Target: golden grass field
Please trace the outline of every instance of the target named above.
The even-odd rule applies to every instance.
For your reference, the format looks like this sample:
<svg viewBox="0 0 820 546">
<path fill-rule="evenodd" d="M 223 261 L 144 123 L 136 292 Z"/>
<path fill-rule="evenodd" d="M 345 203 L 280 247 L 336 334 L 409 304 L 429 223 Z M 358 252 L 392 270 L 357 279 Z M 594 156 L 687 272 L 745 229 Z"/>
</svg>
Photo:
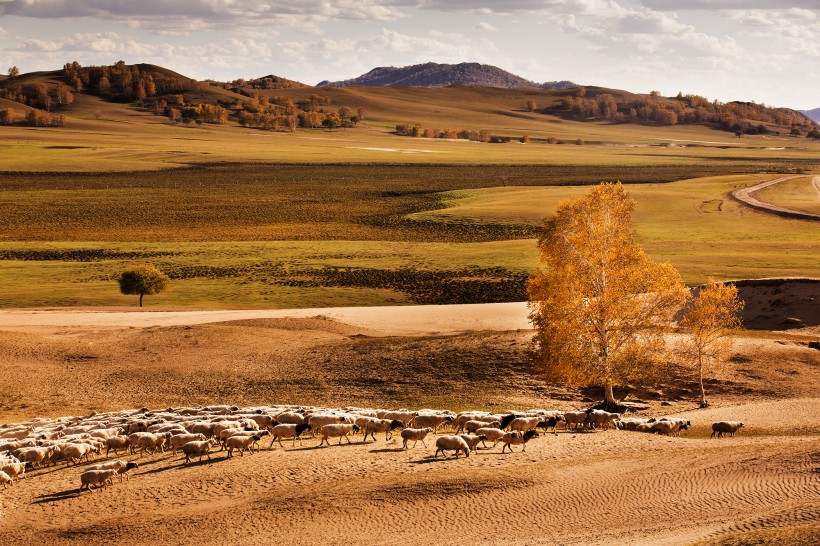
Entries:
<svg viewBox="0 0 820 546">
<path fill-rule="evenodd" d="M 233 403 L 241 406 L 298 405 L 506 410 L 587 408 L 600 398 L 600 391 L 555 386 L 534 367 L 525 304 L 510 304 L 520 316 L 508 324 L 497 306 L 404 307 L 333 314 L 336 307 L 524 301 L 528 275 L 538 266 L 537 227 L 560 202 L 603 180 L 622 180 L 637 202 L 635 218 L 646 251 L 656 259 L 671 261 L 690 285 L 708 278 L 818 277 L 820 223 L 773 216 L 731 200 L 731 191 L 790 174 L 801 176 L 757 193 L 763 201 L 816 214 L 820 198 L 811 181 L 820 173 L 820 143 L 787 136 L 743 136 L 696 126 L 647 126 L 581 122 L 523 110 L 530 98 L 547 107 L 558 95 L 540 90 L 440 89 L 299 89 L 268 92 L 298 98 L 314 93 L 331 95 L 333 105 L 367 109 L 365 121 L 355 129 L 282 133 L 228 126 L 178 126 L 133 107 L 78 93 L 65 128 L 0 127 L 0 377 L 0 422 L 130 409 Z M 80 466 L 30 469 L 27 478 L 0 492 L 0 544 L 316 544 L 695 544 L 715 546 L 794 544 L 812 546 L 820 541 L 820 426 L 815 419 L 820 352 L 808 345 L 820 338 L 817 281 L 742 285 L 747 329 L 736 334 L 727 365 L 707 378 L 709 409 L 697 409 L 696 379 L 685 362 L 671 361 L 645 385 L 627 385 L 615 393 L 647 405 L 640 415 L 685 417 L 695 426 L 677 438 L 609 430 L 545 435 L 505 456 L 496 447 L 456 460 L 433 459 L 434 447 L 403 450 L 397 440 L 318 448 L 318 441 L 226 459 L 223 452 L 190 466 L 168 452 L 143 457 L 132 478 L 95 493 L 78 492 Z M 170 289 L 144 301 L 163 317 L 137 312 L 135 297 L 119 295 L 115 279 L 125 267 L 149 262 L 171 275 Z M 391 133 L 398 122 L 434 128 L 486 129 L 515 139 L 527 133 L 534 142 L 499 144 L 400 137 Z M 710 423 L 719 420 L 743 420 L 747 425 L 735 438 L 709 440 Z M 249 310 L 328 308 L 264 318 Z M 206 318 L 213 309 L 239 310 L 229 321 Z M 224 89 L 200 87 L 203 98 L 232 98 Z M 441 318 L 443 310 L 458 313 L 458 321 Z"/>
</svg>

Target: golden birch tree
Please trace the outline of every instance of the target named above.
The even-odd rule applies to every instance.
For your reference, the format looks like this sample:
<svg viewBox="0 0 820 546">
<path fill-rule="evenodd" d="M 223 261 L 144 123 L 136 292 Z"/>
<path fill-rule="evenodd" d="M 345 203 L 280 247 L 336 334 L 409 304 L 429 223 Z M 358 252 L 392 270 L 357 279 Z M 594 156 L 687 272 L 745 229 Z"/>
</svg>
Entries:
<svg viewBox="0 0 820 546">
<path fill-rule="evenodd" d="M 700 388 L 700 407 L 707 407 L 708 403 L 706 398 L 703 380 L 705 373 L 720 368 L 733 342 L 729 336 L 743 324 L 739 316 L 744 306 L 744 302 L 738 298 L 737 287 L 729 283 L 719 283 L 710 278 L 708 284 L 701 288 L 697 296 L 690 301 L 680 325 L 686 336 L 683 346 L 683 352 L 686 358 L 691 361 L 697 371 Z"/>
<path fill-rule="evenodd" d="M 529 286 L 530 318 L 536 328 L 537 364 L 552 380 L 569 385 L 597 385 L 603 387 L 605 404 L 610 407 L 616 404 L 612 387 L 643 379 L 652 374 L 655 363 L 665 355 L 664 335 L 671 328 L 674 315 L 685 301 L 688 293 L 677 271 L 668 263 L 658 264 L 646 255 L 638 243 L 632 217 L 635 204 L 620 183 L 602 183 L 583 196 L 562 202 L 553 216 L 545 219 L 538 242 L 543 267 L 531 278 Z"/>
</svg>

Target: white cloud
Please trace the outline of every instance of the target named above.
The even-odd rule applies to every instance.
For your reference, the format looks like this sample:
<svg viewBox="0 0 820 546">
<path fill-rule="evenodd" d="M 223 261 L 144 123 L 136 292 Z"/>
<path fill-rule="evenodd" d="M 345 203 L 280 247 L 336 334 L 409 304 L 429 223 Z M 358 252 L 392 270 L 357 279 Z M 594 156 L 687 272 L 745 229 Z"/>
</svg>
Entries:
<svg viewBox="0 0 820 546">
<path fill-rule="evenodd" d="M 187 32 L 208 29 L 268 25 L 282 25 L 294 27 L 315 22 L 341 19 L 359 21 L 391 21 L 404 17 L 404 13 L 390 2 L 375 0 L 195 0 L 128 0 L 114 1 L 88 0 L 1 0 L 0 5 L 0 14 L 42 19 L 92 18 L 117 21 L 135 28 L 155 29 L 166 32 L 170 31 Z"/>
<path fill-rule="evenodd" d="M 493 32 L 497 31 L 498 29 L 489 23 L 482 21 L 481 21 L 474 27 L 478 30 L 488 31 Z"/>
</svg>

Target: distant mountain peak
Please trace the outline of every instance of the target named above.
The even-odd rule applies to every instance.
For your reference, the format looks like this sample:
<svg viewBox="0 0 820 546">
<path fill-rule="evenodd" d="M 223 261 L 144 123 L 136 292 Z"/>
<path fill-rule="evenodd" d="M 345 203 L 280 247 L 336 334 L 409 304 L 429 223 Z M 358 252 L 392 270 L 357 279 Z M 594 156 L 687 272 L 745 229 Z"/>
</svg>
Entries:
<svg viewBox="0 0 820 546">
<path fill-rule="evenodd" d="M 816 122 L 820 122 L 820 107 L 809 110 L 806 110 L 800 111 L 804 114 Z"/>
<path fill-rule="evenodd" d="M 526 79 L 494 66 L 475 63 L 443 64 L 428 62 L 428 63 L 399 67 L 378 67 L 356 78 L 333 82 L 329 81 L 319 82 L 318 87 L 336 87 L 359 86 L 386 87 L 406 86 L 411 87 L 444 87 L 452 85 L 461 85 L 483 87 L 510 88 L 526 87 L 550 89 L 577 87 L 575 83 L 567 81 L 539 84 Z"/>
</svg>

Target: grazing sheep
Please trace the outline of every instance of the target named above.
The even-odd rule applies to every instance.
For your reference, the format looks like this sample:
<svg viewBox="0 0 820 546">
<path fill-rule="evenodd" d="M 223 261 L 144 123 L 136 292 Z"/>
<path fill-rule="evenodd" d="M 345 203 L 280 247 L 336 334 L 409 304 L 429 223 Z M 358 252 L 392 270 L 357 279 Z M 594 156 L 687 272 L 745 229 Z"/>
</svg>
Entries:
<svg viewBox="0 0 820 546">
<path fill-rule="evenodd" d="M 546 427 L 546 422 L 540 417 L 516 417 L 510 421 L 508 426 L 510 431 L 527 432 L 525 431 L 534 430 L 543 423 L 543 426 Z M 503 422 L 500 429 L 504 429 Z"/>
<path fill-rule="evenodd" d="M 478 429 L 483 428 L 491 427 L 492 428 L 501 428 L 501 422 L 497 420 L 489 421 L 473 420 L 465 422 L 462 428 L 466 433 L 475 433 Z"/>
<path fill-rule="evenodd" d="M 432 427 L 428 427 L 426 428 L 404 428 L 400 434 L 403 440 L 403 449 L 407 449 L 407 445 L 409 441 L 413 440 L 413 448 L 418 441 L 422 441 L 423 445 L 427 448 L 425 440 L 427 435 L 434 432 Z"/>
<path fill-rule="evenodd" d="M 116 461 L 112 461 L 90 465 L 84 468 L 84 472 L 94 470 L 116 470 L 122 482 L 123 477 L 128 478 L 127 472 L 140 466 L 136 461 L 125 462 L 127 461 L 118 460 Z"/>
<path fill-rule="evenodd" d="M 92 470 L 86 471 L 80 474 L 81 485 L 80 490 L 87 488 L 91 493 L 91 485 L 97 485 L 101 488 L 103 488 L 108 484 L 113 484 L 113 477 L 117 475 L 118 471 L 115 469 L 110 469 L 106 470 Z"/>
<path fill-rule="evenodd" d="M 408 426 L 411 420 L 412 420 L 419 415 L 419 412 L 414 412 L 399 410 L 400 411 L 395 411 L 377 412 L 377 417 L 381 419 L 393 420 L 397 420 L 402 422 L 403 426 Z"/>
<path fill-rule="evenodd" d="M 501 440 L 503 444 L 502 449 L 502 454 L 508 447 L 511 453 L 512 451 L 512 445 L 522 445 L 522 453 L 526 448 L 526 444 L 531 438 L 538 437 L 538 433 L 534 430 L 531 430 L 524 433 L 516 432 L 509 432 L 504 435 Z"/>
<path fill-rule="evenodd" d="M 637 432 L 641 432 L 648 433 L 652 432 L 652 428 L 654 424 L 655 423 L 651 423 L 647 422 L 648 423 L 641 423 L 637 424 L 634 430 Z"/>
<path fill-rule="evenodd" d="M 674 421 L 658 421 L 651 424 L 649 431 L 651 433 L 656 433 L 660 435 L 678 435 L 680 430 L 685 430 L 689 427 L 684 422 Z"/>
<path fill-rule="evenodd" d="M 91 430 L 89 433 L 91 437 L 95 437 L 104 440 L 111 437 L 120 435 L 125 432 L 121 427 L 117 427 L 113 428 Z"/>
<path fill-rule="evenodd" d="M 14 439 L 15 440 L 22 440 L 28 437 L 33 430 L 33 428 L 28 426 L 20 428 L 10 429 L 0 434 L 0 438 L 8 440 Z"/>
<path fill-rule="evenodd" d="M 88 463 L 89 459 L 89 455 L 94 449 L 90 444 L 75 443 L 63 445 L 60 451 L 60 453 L 65 460 L 67 465 L 72 463 L 79 464 L 80 460 L 84 458 Z"/>
<path fill-rule="evenodd" d="M 544 432 L 548 432 L 551 427 L 553 434 L 557 435 L 557 431 L 556 428 L 558 423 L 563 421 L 563 416 L 551 416 L 546 418 L 546 420 L 542 421 L 538 424 L 537 428 L 540 427 L 544 429 Z"/>
<path fill-rule="evenodd" d="M 476 451 L 477 445 L 480 442 L 486 441 L 488 439 L 486 435 L 464 434 L 457 435 L 465 440 L 471 451 Z"/>
<path fill-rule="evenodd" d="M 312 426 L 311 432 L 314 432 L 318 431 L 326 425 L 335 424 L 347 424 L 347 418 L 343 416 L 324 414 L 315 414 L 308 418 L 307 423 Z"/>
<path fill-rule="evenodd" d="M 116 456 L 119 456 L 118 449 L 127 449 L 130 444 L 129 438 L 125 436 L 115 436 L 105 439 L 106 453 L 106 458 L 108 458 L 111 450 L 113 450 Z"/>
<path fill-rule="evenodd" d="M 741 422 L 725 421 L 717 422 L 712 424 L 712 433 L 710 437 L 714 438 L 717 434 L 717 438 L 723 438 L 724 433 L 728 433 L 732 438 L 738 430 L 745 425 Z"/>
<path fill-rule="evenodd" d="M 195 434 L 199 433 L 204 435 L 208 438 L 212 438 L 214 435 L 214 430 L 217 424 L 218 423 L 199 421 L 191 424 L 185 427 L 189 433 Z"/>
<path fill-rule="evenodd" d="M 275 420 L 282 424 L 291 424 L 295 425 L 299 424 L 303 424 L 307 422 L 307 417 L 303 414 L 295 412 L 284 412 L 275 416 Z"/>
<path fill-rule="evenodd" d="M 437 458 L 440 451 L 446 458 L 446 451 L 454 451 L 455 457 L 458 458 L 460 451 L 464 453 L 466 457 L 469 457 L 470 448 L 466 441 L 461 436 L 454 435 L 442 436 L 436 440 L 436 445 L 437 449 L 434 456 Z"/>
<path fill-rule="evenodd" d="M 1 470 L 0 471 L 0 481 L 3 485 L 4 490 L 8 485 L 13 485 L 13 479 L 5 472 Z"/>
<path fill-rule="evenodd" d="M 293 438 L 293 446 L 295 449 L 295 442 L 298 437 L 301 446 L 302 444 L 301 434 L 312 429 L 311 425 L 306 423 L 294 424 L 281 423 L 278 425 L 274 426 L 271 430 L 272 439 L 269 448 L 270 450 L 273 446 L 273 442 L 277 441 L 281 447 L 284 447 L 281 442 L 281 438 Z"/>
<path fill-rule="evenodd" d="M 408 427 L 417 428 L 433 428 L 434 432 L 440 427 L 446 423 L 452 423 L 455 421 L 455 417 L 451 415 L 425 414 L 420 414 L 412 418 L 407 424 Z"/>
<path fill-rule="evenodd" d="M 19 462 L 5 462 L 0 465 L 0 471 L 4 472 L 13 479 L 21 479 L 25 477 L 25 463 Z"/>
<path fill-rule="evenodd" d="M 244 456 L 244 451 L 248 450 L 253 454 L 253 445 L 262 439 L 259 435 L 254 434 L 250 436 L 242 436 L 238 435 L 232 436 L 226 439 L 225 444 L 228 452 L 227 457 L 231 458 L 234 450 L 239 450 L 241 456 Z"/>
<path fill-rule="evenodd" d="M 489 417 L 489 413 L 485 412 L 478 412 L 472 411 L 470 412 L 463 412 L 457 415 L 454 422 L 454 426 L 456 427 L 456 433 L 462 432 L 465 424 L 469 421 L 474 420 L 482 420 L 485 418 Z M 495 419 L 490 418 L 490 422 Z"/>
<path fill-rule="evenodd" d="M 169 443 L 171 447 L 173 453 L 176 454 L 176 451 L 189 442 L 194 441 L 202 441 L 206 440 L 205 434 L 197 433 L 195 434 L 183 434 L 175 435 L 170 438 Z"/>
<path fill-rule="evenodd" d="M 620 414 L 616 413 L 611 413 L 601 410 L 592 410 L 588 415 L 584 425 L 588 428 L 601 428 L 604 430 L 608 430 L 615 420 L 620 419 Z"/>
<path fill-rule="evenodd" d="M 486 428 L 481 428 L 476 431 L 475 434 L 485 437 L 487 439 L 482 441 L 482 446 L 486 448 L 486 441 L 493 441 L 493 448 L 501 440 L 506 433 L 499 428 L 489 427 L 484 427 Z"/>
<path fill-rule="evenodd" d="M 202 457 L 205 456 L 210 460 L 209 452 L 212 446 L 216 445 L 216 440 L 212 439 L 197 441 L 192 441 L 187 443 L 182 446 L 182 452 L 186 455 L 185 464 L 191 462 L 191 457 L 198 456 L 201 463 Z"/>
<path fill-rule="evenodd" d="M 565 412 L 563 415 L 567 430 L 573 425 L 574 425 L 576 429 L 584 426 L 588 416 L 592 410 L 586 410 L 588 411 L 570 412 Z"/>
<path fill-rule="evenodd" d="M 355 431 L 360 430 L 358 426 L 354 424 L 329 424 L 322 427 L 321 431 L 322 437 L 319 445 L 321 446 L 325 442 L 330 446 L 329 438 L 334 437 L 338 437 L 339 441 L 338 445 L 341 445 L 343 439 L 347 439 L 349 445 L 351 442 L 348 435 Z"/>
<path fill-rule="evenodd" d="M 143 452 L 147 451 L 152 455 L 158 450 L 164 451 L 164 446 L 170 437 L 172 436 L 168 433 L 149 434 L 147 435 L 139 437 L 136 446 L 139 450 L 139 456 L 142 457 Z"/>
<path fill-rule="evenodd" d="M 636 431 L 638 426 L 642 424 L 651 424 L 657 421 L 653 418 L 651 419 L 641 418 L 622 418 L 614 421 L 614 425 L 618 430 Z"/>
<path fill-rule="evenodd" d="M 375 420 L 371 420 L 366 423 L 363 429 L 364 433 L 363 443 L 367 441 L 368 435 L 372 436 L 373 440 L 376 441 L 375 433 L 380 432 L 385 432 L 385 440 L 389 440 L 392 435 L 392 431 L 398 428 L 403 428 L 404 424 L 398 420 L 376 419 Z"/>
</svg>

